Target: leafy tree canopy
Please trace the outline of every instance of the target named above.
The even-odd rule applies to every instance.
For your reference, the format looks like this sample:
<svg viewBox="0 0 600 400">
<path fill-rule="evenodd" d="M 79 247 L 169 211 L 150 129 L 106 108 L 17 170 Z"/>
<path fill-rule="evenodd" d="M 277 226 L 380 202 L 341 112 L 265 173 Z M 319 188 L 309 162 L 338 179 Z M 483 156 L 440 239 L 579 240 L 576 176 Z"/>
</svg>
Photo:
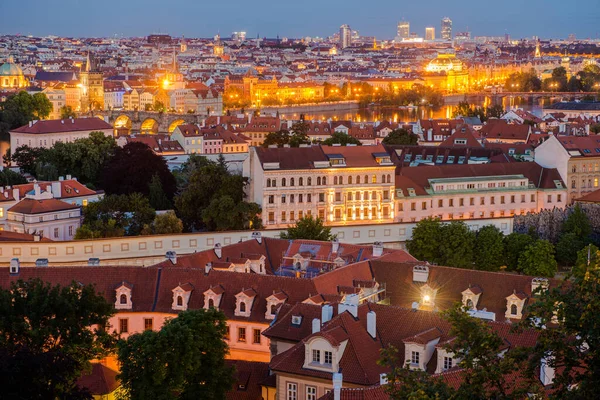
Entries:
<svg viewBox="0 0 600 400">
<path fill-rule="evenodd" d="M 181 312 L 176 319 L 167 320 L 160 331 L 148 331 L 130 336 L 127 340 L 120 341 L 118 345 L 118 357 L 121 364 L 120 380 L 127 396 L 133 400 L 153 398 L 159 400 L 182 399 L 196 399 L 219 400 L 224 399 L 233 382 L 233 371 L 224 361 L 229 348 L 224 340 L 227 329 L 225 314 L 213 308 Z"/>
<path fill-rule="evenodd" d="M 548 240 L 537 240 L 526 247 L 520 255 L 518 259 L 518 269 L 523 273 L 531 276 L 554 277 L 557 271 L 557 263 L 555 259 L 555 255 L 554 246 Z"/>
<path fill-rule="evenodd" d="M 477 232 L 475 240 L 474 253 L 474 260 L 475 264 L 479 270 L 498 271 L 503 264 L 504 252 L 503 233 L 496 227 L 492 225 L 486 225 Z"/>
<path fill-rule="evenodd" d="M 507 267 L 507 271 L 517 271 L 518 269 L 519 256 L 523 253 L 526 248 L 534 242 L 534 240 L 530 235 L 526 234 L 518 233 L 514 232 L 504 237 L 504 247 L 505 251 L 504 256 L 504 262 Z"/>
<path fill-rule="evenodd" d="M 322 144 L 330 146 L 334 144 L 339 144 L 345 146 L 349 144 L 353 144 L 359 146 L 363 145 L 359 140 L 353 137 L 342 132 L 334 132 L 330 137 L 322 142 Z"/>
<path fill-rule="evenodd" d="M 141 233 L 142 235 L 165 234 L 175 234 L 182 233 L 183 229 L 183 223 L 176 215 L 173 211 L 169 211 L 162 214 L 157 215 L 151 225 L 145 225 Z"/>
<path fill-rule="evenodd" d="M 383 139 L 382 143 L 390 145 L 418 145 L 418 136 L 409 132 L 405 129 L 400 128 L 392 131 Z"/>
<path fill-rule="evenodd" d="M 71 106 L 66 105 L 60 108 L 60 114 L 61 112 L 60 118 L 63 119 L 76 118 L 77 116 L 75 112 L 72 108 Z"/>
<path fill-rule="evenodd" d="M 300 239 L 326 241 L 333 240 L 335 236 L 331 234 L 331 228 L 324 226 L 323 221 L 319 218 L 314 218 L 311 216 L 306 216 L 296 221 L 296 225 L 288 227 L 287 231 L 281 233 L 281 238 L 293 240 Z"/>
<path fill-rule="evenodd" d="M 7 129 L 15 129 L 22 126 L 27 125 L 30 121 L 44 119 L 48 117 L 52 111 L 52 104 L 44 93 L 38 93 L 31 95 L 25 91 L 21 91 L 8 97 L 6 101 L 0 104 L 0 121 L 6 124 Z"/>
<path fill-rule="evenodd" d="M 0 288 L 0 374 L 2 374 L 2 397 L 6 399 L 62 399 L 91 398 L 90 394 L 79 388 L 76 383 L 84 370 L 90 366 L 90 360 L 105 357 L 114 347 L 114 338 L 105 331 L 94 326 L 104 327 L 113 313 L 113 307 L 89 285 L 82 286 L 75 282 L 67 286 L 51 285 L 36 279 L 27 281 L 20 280 L 11 284 L 10 290 Z"/>
</svg>

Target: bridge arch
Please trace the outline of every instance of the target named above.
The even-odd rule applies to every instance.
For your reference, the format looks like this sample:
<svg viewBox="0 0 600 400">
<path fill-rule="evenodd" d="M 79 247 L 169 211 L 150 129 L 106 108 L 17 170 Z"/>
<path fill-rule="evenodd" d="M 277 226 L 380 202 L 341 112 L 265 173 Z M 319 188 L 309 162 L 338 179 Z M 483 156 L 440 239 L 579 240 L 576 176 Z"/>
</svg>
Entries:
<svg viewBox="0 0 600 400">
<path fill-rule="evenodd" d="M 140 127 L 140 134 L 157 134 L 159 131 L 159 125 L 158 121 L 153 118 L 146 118 L 142 123 Z"/>
<path fill-rule="evenodd" d="M 186 121 L 182 119 L 177 119 L 170 123 L 168 130 L 169 133 L 171 133 L 175 130 L 177 126 L 184 124 L 186 124 Z"/>
<path fill-rule="evenodd" d="M 113 125 L 117 136 L 125 136 L 130 134 L 131 132 L 132 126 L 132 122 L 130 117 L 124 114 L 117 117 Z"/>
</svg>

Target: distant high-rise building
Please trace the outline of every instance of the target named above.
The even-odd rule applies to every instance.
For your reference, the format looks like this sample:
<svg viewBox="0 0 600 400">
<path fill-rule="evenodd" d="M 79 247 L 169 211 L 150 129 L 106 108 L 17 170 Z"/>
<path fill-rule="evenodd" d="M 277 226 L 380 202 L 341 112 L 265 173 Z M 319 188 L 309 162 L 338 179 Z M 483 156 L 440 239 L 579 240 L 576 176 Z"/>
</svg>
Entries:
<svg viewBox="0 0 600 400">
<path fill-rule="evenodd" d="M 242 32 L 244 31 L 240 32 L 233 32 L 231 36 L 231 40 L 235 41 L 244 42 L 246 39 L 246 32 Z"/>
<path fill-rule="evenodd" d="M 444 40 L 452 40 L 452 21 L 449 17 L 444 17 L 441 21 L 441 38 Z"/>
<path fill-rule="evenodd" d="M 350 46 L 351 44 L 351 36 L 352 34 L 350 26 L 346 24 L 345 24 L 340 27 L 339 37 L 340 35 L 339 41 L 340 39 L 340 48 L 346 48 Z"/>
<path fill-rule="evenodd" d="M 400 39 L 406 39 L 410 37 L 410 23 L 407 21 L 402 21 L 398 23 L 397 28 L 397 37 Z"/>
<path fill-rule="evenodd" d="M 435 28 L 433 27 L 426 27 L 425 30 L 425 40 L 431 41 L 435 40 Z"/>
</svg>

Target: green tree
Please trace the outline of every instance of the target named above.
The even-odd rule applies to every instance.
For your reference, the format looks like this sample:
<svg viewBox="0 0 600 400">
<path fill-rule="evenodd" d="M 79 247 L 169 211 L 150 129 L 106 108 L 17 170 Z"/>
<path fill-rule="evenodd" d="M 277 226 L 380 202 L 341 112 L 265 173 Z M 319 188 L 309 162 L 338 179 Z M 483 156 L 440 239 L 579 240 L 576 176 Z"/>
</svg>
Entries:
<svg viewBox="0 0 600 400">
<path fill-rule="evenodd" d="M 129 236 L 136 236 L 140 234 L 145 226 L 152 224 L 156 216 L 155 210 L 150 205 L 148 199 L 139 193 L 133 193 L 129 195 L 108 195 L 99 201 L 89 203 L 83 210 L 84 217 L 82 226 L 76 232 L 76 239 L 104 238 L 108 237 Z"/>
<path fill-rule="evenodd" d="M 60 108 L 60 118 L 62 119 L 77 118 L 77 116 L 75 112 L 72 108 L 71 106 L 66 105 Z"/>
<path fill-rule="evenodd" d="M 473 111 L 468 101 L 460 101 L 458 105 L 456 107 L 452 114 L 453 118 L 462 117 L 468 117 L 472 116 Z"/>
<path fill-rule="evenodd" d="M 518 269 L 525 274 L 531 276 L 554 277 L 557 271 L 557 263 L 555 257 L 554 245 L 546 240 L 536 240 L 535 242 L 526 247 L 523 253 L 519 256 L 518 263 Z"/>
<path fill-rule="evenodd" d="M 590 132 L 591 132 L 595 134 L 600 134 L 600 123 L 598 123 L 590 125 Z"/>
<path fill-rule="evenodd" d="M 288 227 L 287 231 L 281 233 L 281 238 L 290 240 L 301 239 L 309 240 L 328 241 L 332 240 L 336 237 L 331 234 L 331 228 L 324 226 L 323 221 L 319 218 L 314 218 L 311 216 L 306 216 L 296 221 L 296 225 Z"/>
<path fill-rule="evenodd" d="M 392 131 L 383 139 L 382 143 L 390 145 L 418 145 L 418 136 L 409 132 L 405 129 L 400 128 Z"/>
<path fill-rule="evenodd" d="M 287 130 L 279 130 L 279 131 L 268 133 L 265 138 L 262 144 L 263 147 L 267 148 L 274 145 L 281 147 L 284 145 L 289 144 L 290 138 L 290 132 Z"/>
<path fill-rule="evenodd" d="M 13 164 L 20 168 L 22 172 L 30 174 L 34 174 L 36 169 L 36 164 L 38 161 L 46 151 L 46 149 L 38 148 L 33 148 L 26 145 L 22 145 L 16 149 L 14 153 L 11 155 L 10 159 Z"/>
<path fill-rule="evenodd" d="M 575 207 L 572 208 L 572 212 L 569 214 L 562 227 L 562 233 L 571 233 L 575 234 L 578 238 L 582 239 L 587 239 L 592 232 L 592 228 L 588 217 L 582 209 L 579 204 L 576 203 Z"/>
<path fill-rule="evenodd" d="M 518 265 L 520 256 L 525 250 L 529 245 L 533 244 L 534 240 L 530 235 L 518 233 L 514 232 L 504 237 L 504 247 L 505 251 L 504 256 L 504 262 L 507 267 L 507 271 L 516 271 L 519 269 Z"/>
<path fill-rule="evenodd" d="M 145 225 L 142 231 L 142 235 L 165 234 L 177 234 L 183 232 L 183 223 L 176 215 L 173 211 L 169 211 L 162 214 L 157 214 L 154 220 L 151 225 Z"/>
<path fill-rule="evenodd" d="M 474 260 L 477 270 L 498 271 L 503 264 L 504 252 L 504 234 L 496 227 L 492 225 L 485 225 L 476 234 L 474 250 Z"/>
<path fill-rule="evenodd" d="M 132 400 L 145 399 L 169 400 L 174 399 L 195 399 L 222 400 L 233 383 L 233 371 L 224 361 L 229 348 L 224 340 L 227 331 L 226 316 L 214 308 L 180 312 L 177 318 L 167 320 L 160 331 L 148 331 L 130 336 L 127 340 L 121 340 L 118 345 L 118 356 L 121 366 L 120 380 L 126 396 Z"/>
<path fill-rule="evenodd" d="M 444 238 L 438 244 L 440 257 L 439 258 L 439 264 L 461 268 L 473 268 L 473 253 L 474 249 L 475 235 L 463 221 L 453 221 L 450 223 L 441 226 L 441 238 Z"/>
<path fill-rule="evenodd" d="M 163 113 L 166 111 L 166 107 L 165 107 L 164 103 L 163 103 L 159 101 L 155 101 L 153 105 L 152 106 L 152 110 L 156 112 Z"/>
<path fill-rule="evenodd" d="M 0 186 L 15 186 L 13 185 L 23 184 L 27 183 L 27 179 L 22 175 L 7 168 L 0 171 Z"/>
<path fill-rule="evenodd" d="M 591 246 L 580 251 L 576 266 L 558 286 L 549 290 L 529 305 L 527 318 L 523 323 L 523 327 L 537 330 L 538 336 L 531 360 L 530 371 L 540 368 L 542 359 L 546 360 L 551 368 L 558 370 L 554 377 L 552 398 L 563 399 L 588 399 L 597 398 L 600 385 L 600 331 L 598 327 L 598 311 L 600 307 L 600 269 L 598 248 Z"/>
<path fill-rule="evenodd" d="M 176 192 L 176 182 L 174 177 L 169 169 L 165 160 L 160 156 L 154 153 L 150 147 L 143 143 L 137 142 L 127 143 L 123 148 L 117 148 L 112 159 L 104 166 L 101 179 L 101 187 L 109 194 L 126 194 L 136 192 L 144 195 L 149 196 L 153 177 L 158 176 L 167 199 L 171 200 Z M 154 198 L 153 201 L 158 201 L 158 198 Z M 151 187 L 155 190 L 156 186 Z M 154 196 L 158 195 L 154 192 Z"/>
<path fill-rule="evenodd" d="M 152 179 L 149 185 L 149 201 L 151 206 L 157 210 L 164 210 L 171 209 L 172 205 L 165 193 L 162 187 L 162 184 L 159 176 L 156 173 L 152 178 Z"/>
<path fill-rule="evenodd" d="M 44 119 L 48 117 L 52 111 L 53 106 L 44 93 L 38 93 L 31 95 L 24 91 L 21 91 L 8 97 L 6 101 L 0 104 L 0 121 L 9 129 L 15 129 L 22 126 L 27 125 L 30 121 Z"/>
<path fill-rule="evenodd" d="M 570 266 L 574 265 L 577 260 L 577 256 L 579 251 L 586 246 L 587 242 L 578 237 L 575 233 L 569 232 L 561 234 L 557 243 L 556 244 L 556 258 L 558 263 L 562 265 Z"/>
<path fill-rule="evenodd" d="M 432 263 L 436 263 L 440 260 L 439 244 L 442 239 L 442 225 L 440 219 L 429 217 L 418 222 L 413 230 L 411 239 L 407 241 L 406 245 L 408 250 L 412 256 L 420 260 L 427 261 Z"/>
<path fill-rule="evenodd" d="M 353 144 L 359 146 L 363 145 L 359 140 L 345 133 L 341 132 L 334 132 L 330 137 L 322 142 L 322 144 L 330 146 L 334 144 L 339 144 L 343 146 L 347 146 L 349 144 Z"/>
<path fill-rule="evenodd" d="M 92 398 L 89 394 L 78 387 L 76 383 L 82 372 L 90 366 L 90 360 L 104 357 L 114 349 L 114 338 L 103 329 L 95 328 L 107 326 L 110 317 L 114 312 L 113 306 L 97 293 L 92 285 L 84 285 L 74 282 L 66 286 L 53 286 L 38 279 L 26 281 L 21 280 L 11 283 L 10 289 L 0 289 L 0 372 L 2 376 L 2 397 L 6 399 L 60 399 Z"/>
<path fill-rule="evenodd" d="M 498 104 L 491 107 L 486 108 L 486 119 L 495 118 L 499 118 L 503 116 L 505 112 L 505 110 L 503 106 Z"/>
</svg>

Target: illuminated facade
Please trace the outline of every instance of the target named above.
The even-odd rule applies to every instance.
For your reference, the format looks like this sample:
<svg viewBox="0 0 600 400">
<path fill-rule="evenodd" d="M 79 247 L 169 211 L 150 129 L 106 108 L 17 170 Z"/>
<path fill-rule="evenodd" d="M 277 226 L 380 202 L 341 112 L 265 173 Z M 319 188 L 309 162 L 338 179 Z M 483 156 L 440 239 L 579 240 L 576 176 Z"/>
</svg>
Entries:
<svg viewBox="0 0 600 400">
<path fill-rule="evenodd" d="M 453 92 L 457 91 L 462 92 L 467 91 L 469 87 L 469 73 L 462 62 L 452 53 L 441 53 L 425 67 L 425 72 L 422 77 L 425 85 L 446 92 Z"/>
<path fill-rule="evenodd" d="M 425 40 L 431 41 L 435 40 L 435 28 L 433 27 L 426 27 L 425 30 Z"/>
<path fill-rule="evenodd" d="M 97 69 L 97 67 L 93 61 L 92 57 L 88 54 L 85 70 L 80 74 L 81 86 L 81 110 L 85 112 L 92 110 L 104 110 L 104 96 L 103 73 Z"/>
<path fill-rule="evenodd" d="M 339 37 L 340 43 L 339 41 L 340 48 L 344 49 L 345 48 L 350 47 L 351 43 L 351 38 L 352 32 L 350 26 L 346 24 L 345 24 L 340 27 L 339 35 L 340 39 Z"/>
<path fill-rule="evenodd" d="M 407 21 L 402 21 L 398 23 L 397 30 L 397 38 L 402 39 L 406 39 L 410 37 L 410 23 Z"/>
<path fill-rule="evenodd" d="M 441 21 L 441 38 L 448 41 L 452 40 L 452 20 L 448 17 L 444 17 Z"/>
<path fill-rule="evenodd" d="M 8 58 L 8 61 L 0 66 L 0 88 L 5 89 L 15 89 L 24 88 L 30 85 L 27 80 L 24 76 L 22 69 L 15 63 L 12 56 Z"/>
<path fill-rule="evenodd" d="M 305 216 L 319 217 L 328 225 L 354 225 L 374 223 L 388 223 L 394 221 L 394 175 L 395 167 L 382 145 L 374 146 L 345 147 L 315 146 L 300 148 L 253 148 L 250 153 L 251 199 L 262 206 L 263 224 L 271 228 L 285 228 Z"/>
</svg>

